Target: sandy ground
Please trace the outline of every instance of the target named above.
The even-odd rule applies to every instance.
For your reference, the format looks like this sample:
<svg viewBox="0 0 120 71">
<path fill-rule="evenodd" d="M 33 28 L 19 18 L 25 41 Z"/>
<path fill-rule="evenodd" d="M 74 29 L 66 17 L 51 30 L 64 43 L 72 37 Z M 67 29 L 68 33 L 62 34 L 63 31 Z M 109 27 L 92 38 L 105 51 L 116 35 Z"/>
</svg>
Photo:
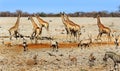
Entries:
<svg viewBox="0 0 120 71">
<path fill-rule="evenodd" d="M 23 50 L 23 47 L 21 46 L 22 42 L 22 39 L 15 40 L 14 36 L 12 41 L 9 40 L 9 38 L 0 38 L 0 69 L 4 71 L 109 71 L 113 69 L 113 62 L 110 60 L 107 61 L 108 65 L 109 66 L 105 67 L 104 66 L 103 58 L 106 51 L 111 51 L 115 52 L 119 54 L 120 52 L 120 48 L 116 49 L 115 50 L 115 46 L 113 42 L 114 41 L 114 37 L 110 37 L 112 38 L 112 43 L 111 41 L 108 45 L 107 42 L 107 40 L 105 35 L 103 35 L 102 39 L 102 43 L 98 42 L 95 41 L 96 37 L 98 33 L 98 28 L 96 24 L 96 20 L 95 18 L 91 18 L 83 17 L 84 18 L 79 17 L 69 18 L 73 21 L 81 26 L 84 26 L 81 31 L 82 31 L 82 36 L 81 34 L 80 40 L 88 38 L 88 36 L 89 32 L 92 36 L 92 38 L 93 42 L 91 46 L 84 49 L 82 49 L 79 47 L 77 47 L 78 42 L 75 43 L 75 42 L 70 43 L 66 41 L 66 32 L 63 24 L 60 17 L 46 17 L 42 19 L 46 20 L 50 25 L 50 34 L 48 34 L 44 27 L 42 33 L 42 37 L 52 36 L 56 40 L 59 42 L 59 48 L 58 52 L 53 52 L 51 47 L 50 49 L 50 40 L 39 40 L 39 43 L 37 44 L 32 44 L 29 38 L 26 38 L 28 45 L 28 49 L 25 53 Z M 14 17 L 0 17 L 0 36 L 9 36 L 8 29 L 13 26 L 16 20 L 16 18 Z M 120 21 L 119 18 L 104 17 L 100 19 L 103 23 L 105 25 L 111 28 L 112 32 L 113 35 L 115 31 L 117 35 L 120 34 L 119 31 L 120 30 L 119 25 Z M 32 26 L 31 21 L 26 18 L 27 17 L 23 17 L 20 19 L 19 32 L 25 36 L 30 36 L 30 35 L 32 32 Z M 92 52 L 96 59 L 93 67 L 89 67 L 89 56 Z M 36 61 L 37 59 L 37 63 L 38 64 L 34 65 L 34 61 L 33 57 L 37 54 L 38 55 Z M 77 59 L 77 64 L 76 64 L 70 59 L 73 57 Z M 34 18 L 34 19 L 37 24 L 39 24 L 36 18 Z M 71 58 L 69 58 L 69 55 L 71 55 Z M 4 44 L 1 43 L 4 41 Z M 8 45 L 10 44 L 11 46 Z"/>
</svg>

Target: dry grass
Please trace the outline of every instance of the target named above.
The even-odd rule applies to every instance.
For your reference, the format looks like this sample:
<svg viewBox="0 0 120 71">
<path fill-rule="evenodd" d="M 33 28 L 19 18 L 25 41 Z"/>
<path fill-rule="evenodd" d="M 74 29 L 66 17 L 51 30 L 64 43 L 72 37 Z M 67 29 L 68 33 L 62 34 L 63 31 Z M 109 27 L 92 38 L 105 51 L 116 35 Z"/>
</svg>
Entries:
<svg viewBox="0 0 120 71">
<path fill-rule="evenodd" d="M 9 34 L 8 29 L 12 26 L 15 24 L 13 23 L 17 20 L 14 17 L 10 18 L 5 17 L 0 19 L 0 23 L 2 32 L 1 31 L 0 34 L 2 33 L 2 36 L 1 34 L 0 38 L 4 38 L 5 42 L 5 47 L 4 45 L 0 45 L 0 52 L 1 56 L 4 56 L 6 60 L 9 60 L 3 63 L 5 63 L 3 66 L 3 71 L 54 71 L 52 70 L 61 71 L 84 71 L 107 71 L 102 66 L 101 61 L 102 63 L 102 57 L 104 56 L 104 52 L 109 50 L 111 51 L 118 52 L 120 52 L 113 48 L 114 47 L 114 43 L 113 41 L 108 43 L 106 37 L 107 36 L 102 36 L 103 41 L 101 43 L 100 41 L 98 42 L 96 41 L 91 44 L 90 47 L 82 50 L 79 48 L 78 47 L 78 43 L 73 43 L 65 42 L 66 40 L 66 34 L 64 26 L 61 20 L 61 18 L 56 17 L 42 18 L 44 19 L 48 22 L 50 23 L 50 35 L 56 39 L 59 43 L 59 48 L 60 48 L 58 52 L 52 52 L 52 50 L 50 47 L 50 40 L 40 40 L 44 43 L 34 44 L 30 43 L 30 39 L 28 38 L 26 38 L 28 43 L 28 51 L 24 52 L 23 50 L 22 43 L 23 42 L 22 39 L 15 40 L 15 38 L 13 38 L 12 42 L 13 43 L 9 42 Z M 97 37 L 98 33 L 98 29 L 96 24 L 96 19 L 90 18 L 82 18 L 78 17 L 80 18 L 71 18 L 74 22 L 80 24 L 78 25 L 84 26 L 82 29 L 82 34 L 80 38 L 81 40 L 83 39 L 87 39 L 88 37 L 88 33 L 90 32 L 92 33 L 92 37 L 93 39 Z M 27 17 L 23 18 L 21 18 L 20 23 L 19 30 L 20 28 L 20 33 L 24 35 L 25 36 L 30 36 L 32 32 L 32 25 L 27 19 Z M 108 26 L 112 23 L 110 22 L 114 22 L 115 26 L 109 27 L 114 31 L 112 32 L 116 32 L 119 34 L 118 30 L 120 30 L 119 26 L 119 22 L 120 22 L 119 18 L 101 18 L 102 22 L 107 26 Z M 89 60 L 88 56 L 90 53 L 94 53 L 96 58 L 95 65 L 93 68 L 89 68 L 88 63 L 87 61 Z M 38 53 L 38 58 L 37 56 L 38 61 L 38 65 L 34 65 L 35 63 L 34 59 L 31 57 L 33 56 L 37 53 L 36 52 Z M 44 27 L 42 33 L 42 37 L 44 37 L 48 36 L 48 34 Z M 69 66 L 69 61 L 73 62 L 73 63 L 77 61 L 78 62 L 76 66 Z M 70 59 L 68 59 L 69 54 L 70 54 L 77 57 L 70 57 Z M 54 54 L 51 57 L 49 54 L 48 53 Z M 36 21 L 38 20 L 34 19 L 36 23 L 38 22 Z M 49 22 L 50 19 L 53 22 Z M 109 47 L 107 46 L 105 45 L 109 45 Z M 83 30 L 84 28 L 85 30 L 85 31 Z M 12 47 L 9 47 L 10 46 Z M 82 68 L 84 69 L 81 69 Z"/>
</svg>

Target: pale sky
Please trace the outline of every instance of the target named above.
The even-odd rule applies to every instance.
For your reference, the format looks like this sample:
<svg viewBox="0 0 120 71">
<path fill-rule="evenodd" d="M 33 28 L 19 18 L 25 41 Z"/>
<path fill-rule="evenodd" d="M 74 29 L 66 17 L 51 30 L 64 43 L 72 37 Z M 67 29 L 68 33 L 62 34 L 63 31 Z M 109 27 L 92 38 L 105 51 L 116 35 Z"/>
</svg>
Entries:
<svg viewBox="0 0 120 71">
<path fill-rule="evenodd" d="M 118 9 L 119 4 L 120 6 L 120 0 L 0 0 L 0 11 L 6 11 L 15 12 L 17 10 L 21 10 L 25 12 L 33 13 L 40 12 L 51 13 L 55 13 L 64 12 L 62 11 L 69 13 L 81 11 L 86 12 L 98 11 L 102 11 L 105 10 L 110 12 L 115 11 L 119 10 Z"/>
</svg>

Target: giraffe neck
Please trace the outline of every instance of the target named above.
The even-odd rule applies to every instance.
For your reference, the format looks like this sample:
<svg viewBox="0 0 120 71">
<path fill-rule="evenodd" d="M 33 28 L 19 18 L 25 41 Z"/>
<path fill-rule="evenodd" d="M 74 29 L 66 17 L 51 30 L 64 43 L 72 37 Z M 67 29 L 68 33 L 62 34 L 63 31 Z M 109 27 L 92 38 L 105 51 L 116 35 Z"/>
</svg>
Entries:
<svg viewBox="0 0 120 71">
<path fill-rule="evenodd" d="M 68 23 L 68 24 L 75 25 L 77 25 L 72 21 L 70 20 L 66 14 L 66 19 Z"/>
<path fill-rule="evenodd" d="M 15 27 L 18 28 L 19 26 L 20 19 L 20 15 L 19 15 L 15 24 Z"/>
<path fill-rule="evenodd" d="M 61 14 L 62 21 L 64 24 L 64 18 Z"/>
<path fill-rule="evenodd" d="M 67 21 L 69 21 L 71 20 L 67 17 L 69 16 L 66 16 Z"/>
<path fill-rule="evenodd" d="M 64 16 L 62 15 L 61 14 L 62 21 L 64 25 L 66 25 Z"/>
<path fill-rule="evenodd" d="M 100 17 L 97 17 L 97 24 L 101 24 Z"/>
<path fill-rule="evenodd" d="M 100 30 L 101 29 L 105 27 L 102 23 L 101 24 L 100 18 L 101 17 L 97 17 L 97 24 Z"/>
<path fill-rule="evenodd" d="M 42 25 L 43 21 L 40 17 L 37 17 L 37 18 Z"/>
<path fill-rule="evenodd" d="M 68 23 L 70 21 L 67 15 L 65 13 L 64 15 Z"/>
<path fill-rule="evenodd" d="M 35 22 L 31 16 L 30 18 L 34 29 L 38 27 L 36 23 Z"/>
</svg>

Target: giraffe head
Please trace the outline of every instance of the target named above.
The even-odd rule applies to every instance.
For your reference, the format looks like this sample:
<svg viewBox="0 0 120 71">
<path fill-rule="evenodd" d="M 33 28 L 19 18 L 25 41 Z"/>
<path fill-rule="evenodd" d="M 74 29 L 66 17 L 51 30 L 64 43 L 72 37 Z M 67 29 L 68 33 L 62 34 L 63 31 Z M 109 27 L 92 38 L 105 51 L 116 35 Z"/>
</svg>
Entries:
<svg viewBox="0 0 120 71">
<path fill-rule="evenodd" d="M 61 12 L 59 13 L 62 18 L 64 18 L 64 12 Z"/>
<path fill-rule="evenodd" d="M 60 12 L 60 15 L 63 16 L 65 12 Z"/>
<path fill-rule="evenodd" d="M 28 16 L 28 20 L 30 20 L 31 16 Z"/>
<path fill-rule="evenodd" d="M 39 14 L 34 14 L 35 17 L 39 17 Z"/>
<path fill-rule="evenodd" d="M 97 18 L 101 16 L 99 14 L 95 14 L 93 18 Z"/>
<path fill-rule="evenodd" d="M 63 12 L 63 15 L 66 16 L 66 14 L 67 13 Z"/>
<path fill-rule="evenodd" d="M 97 18 L 101 17 L 99 16 L 101 15 L 97 15 Z"/>
</svg>

